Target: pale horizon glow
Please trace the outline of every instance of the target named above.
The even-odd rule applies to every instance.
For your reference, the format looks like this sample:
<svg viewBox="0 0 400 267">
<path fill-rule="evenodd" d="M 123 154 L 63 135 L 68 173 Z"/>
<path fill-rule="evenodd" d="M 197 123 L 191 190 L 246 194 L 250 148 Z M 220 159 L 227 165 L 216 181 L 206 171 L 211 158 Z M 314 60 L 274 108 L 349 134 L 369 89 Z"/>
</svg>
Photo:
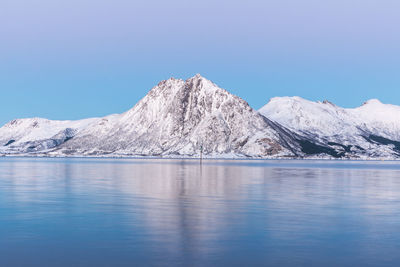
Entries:
<svg viewBox="0 0 400 267">
<path fill-rule="evenodd" d="M 382 102 L 400 105 L 400 78 L 399 74 L 400 20 L 398 13 L 400 2 L 393 0 L 306 0 L 300 1 L 292 0 L 206 1 L 158 0 L 139 1 L 117 0 L 77 0 L 65 1 L 43 0 L 3 0 L 0 4 L 0 125 L 16 118 L 39 117 L 54 119 L 80 119 L 124 112 L 133 106 L 154 86 L 160 81 L 172 77 L 186 79 L 198 73 L 211 80 L 221 87 L 246 100 L 253 108 L 258 109 L 274 96 L 299 96 L 312 101 L 327 100 L 344 107 L 357 107 L 369 99 L 378 99 Z"/>
</svg>

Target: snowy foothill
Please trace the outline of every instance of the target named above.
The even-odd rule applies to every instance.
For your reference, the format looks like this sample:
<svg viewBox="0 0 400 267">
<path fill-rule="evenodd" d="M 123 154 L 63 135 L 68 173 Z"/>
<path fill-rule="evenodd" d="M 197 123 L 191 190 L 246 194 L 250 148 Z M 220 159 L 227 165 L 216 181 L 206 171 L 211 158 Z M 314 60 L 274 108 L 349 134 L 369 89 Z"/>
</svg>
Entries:
<svg viewBox="0 0 400 267">
<path fill-rule="evenodd" d="M 400 156 L 400 107 L 389 104 L 384 104 L 376 99 L 368 100 L 358 108 L 342 108 L 328 101 L 318 102 L 314 102 L 298 97 L 275 97 L 259 110 L 261 114 L 289 129 L 294 132 L 311 138 L 344 153 L 347 157 L 373 157 L 396 158 Z"/>
<path fill-rule="evenodd" d="M 75 121 L 57 121 L 40 118 L 18 119 L 12 121 L 0 128 L 0 155 L 47 156 L 144 157 L 198 157 L 202 155 L 206 158 L 340 158 L 375 159 L 380 158 L 395 159 L 400 156 L 400 113 L 400 107 L 381 103 L 379 100 L 369 100 L 360 107 L 352 109 L 341 108 L 328 101 L 314 102 L 298 97 L 274 97 L 258 111 L 250 107 L 247 102 L 220 87 L 198 74 L 186 80 L 171 78 L 161 82 L 131 109 L 121 114 L 115 114 L 100 118 L 93 118 Z"/>
</svg>

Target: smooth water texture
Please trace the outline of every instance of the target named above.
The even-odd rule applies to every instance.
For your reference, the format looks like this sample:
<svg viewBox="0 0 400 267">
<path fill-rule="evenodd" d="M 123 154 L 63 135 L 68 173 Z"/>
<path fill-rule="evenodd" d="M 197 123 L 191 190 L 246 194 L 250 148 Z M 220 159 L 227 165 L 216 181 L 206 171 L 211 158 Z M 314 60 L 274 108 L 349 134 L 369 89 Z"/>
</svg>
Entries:
<svg viewBox="0 0 400 267">
<path fill-rule="evenodd" d="M 204 160 L 201 165 L 198 160 L 130 159 L 60 159 L 0 158 L 0 266 L 371 266 L 400 266 L 400 162 L 317 161 L 272 161 Z"/>
</svg>

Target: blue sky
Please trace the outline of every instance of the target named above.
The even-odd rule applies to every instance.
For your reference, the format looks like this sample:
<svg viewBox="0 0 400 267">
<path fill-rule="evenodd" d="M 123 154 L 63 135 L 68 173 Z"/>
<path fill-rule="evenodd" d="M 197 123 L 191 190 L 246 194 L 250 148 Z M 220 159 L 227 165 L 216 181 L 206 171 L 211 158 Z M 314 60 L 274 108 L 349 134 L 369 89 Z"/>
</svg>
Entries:
<svg viewBox="0 0 400 267">
<path fill-rule="evenodd" d="M 248 101 L 252 107 L 258 109 L 272 97 L 297 95 L 313 100 L 329 100 L 344 107 L 354 107 L 371 98 L 377 98 L 386 103 L 400 104 L 400 2 L 396 0 L 304 0 L 190 1 L 172 0 L 168 1 L 100 0 L 1 0 L 0 8 L 0 125 L 14 118 L 38 116 L 54 119 L 76 119 L 122 112 L 130 108 L 161 80 L 171 77 L 187 79 L 198 72 L 224 88 Z"/>
</svg>

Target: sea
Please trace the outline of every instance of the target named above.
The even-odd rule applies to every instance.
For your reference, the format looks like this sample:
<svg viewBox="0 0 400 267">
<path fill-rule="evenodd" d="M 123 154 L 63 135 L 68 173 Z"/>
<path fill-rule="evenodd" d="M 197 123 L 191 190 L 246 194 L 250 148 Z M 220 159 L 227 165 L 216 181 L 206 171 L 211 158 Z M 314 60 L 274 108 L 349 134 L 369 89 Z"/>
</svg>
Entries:
<svg viewBox="0 0 400 267">
<path fill-rule="evenodd" d="M 234 266 L 400 266 L 400 162 L 391 161 L 299 160 L 232 160 L 96 158 L 16 158 L 2 157 L 0 161 L 0 266 Z"/>
</svg>

